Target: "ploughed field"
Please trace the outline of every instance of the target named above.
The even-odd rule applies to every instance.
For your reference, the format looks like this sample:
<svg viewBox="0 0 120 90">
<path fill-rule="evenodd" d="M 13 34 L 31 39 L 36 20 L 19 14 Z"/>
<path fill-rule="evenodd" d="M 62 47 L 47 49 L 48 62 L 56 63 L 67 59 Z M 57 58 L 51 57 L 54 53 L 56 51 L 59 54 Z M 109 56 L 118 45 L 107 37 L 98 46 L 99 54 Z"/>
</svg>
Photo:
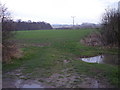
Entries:
<svg viewBox="0 0 120 90">
<path fill-rule="evenodd" d="M 22 31 L 17 31 L 16 33 L 15 40 L 18 44 L 20 48 L 23 52 L 23 57 L 19 59 L 13 59 L 11 64 L 9 64 L 3 65 L 3 72 L 4 70 L 3 76 L 4 74 L 3 85 L 5 87 L 10 87 L 14 86 L 12 87 L 25 87 L 25 85 L 20 85 L 27 80 L 35 80 L 42 85 L 43 88 L 49 87 L 56 88 L 54 87 L 71 88 L 91 88 L 108 87 L 106 88 L 113 87 L 117 87 L 119 82 L 118 77 L 118 66 L 116 66 L 108 64 L 88 63 L 81 60 L 80 59 L 81 57 L 85 57 L 94 56 L 102 54 L 116 54 L 118 53 L 118 49 L 114 48 L 110 49 L 111 48 L 104 48 L 96 46 L 96 47 L 91 46 L 87 46 L 81 43 L 80 40 L 86 37 L 91 33 L 97 32 L 97 30 L 93 29 L 82 29 L 78 30 L 42 30 Z M 16 80 L 21 80 L 21 82 L 19 82 L 16 86 L 15 84 L 9 85 L 9 82 L 5 82 L 10 78 L 12 78 L 15 83 L 19 81 Z M 30 82 L 26 83 L 29 84 Z"/>
</svg>

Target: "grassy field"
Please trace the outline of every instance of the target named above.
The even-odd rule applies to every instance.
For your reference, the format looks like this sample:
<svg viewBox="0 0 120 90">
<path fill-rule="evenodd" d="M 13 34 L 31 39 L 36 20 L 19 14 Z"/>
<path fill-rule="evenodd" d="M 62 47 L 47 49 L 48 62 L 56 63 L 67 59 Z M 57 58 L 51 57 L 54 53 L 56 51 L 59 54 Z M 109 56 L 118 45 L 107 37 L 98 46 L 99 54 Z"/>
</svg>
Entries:
<svg viewBox="0 0 120 90">
<path fill-rule="evenodd" d="M 86 46 L 80 43 L 80 40 L 85 37 L 91 33 L 96 32 L 96 30 L 90 29 L 82 29 L 80 30 L 44 30 L 24 31 L 17 31 L 15 38 L 15 39 L 19 44 L 21 48 L 24 52 L 24 56 L 22 58 L 18 59 L 14 59 L 11 64 L 9 64 L 3 65 L 3 70 L 7 72 L 18 68 L 20 67 L 24 67 L 24 70 L 23 68 L 22 73 L 26 75 L 30 73 L 33 73 L 26 77 L 33 78 L 37 78 L 41 77 L 43 78 L 47 78 L 54 74 L 55 73 L 62 73 L 61 70 L 69 68 L 72 68 L 71 72 L 74 73 L 86 75 L 90 77 L 102 79 L 100 78 L 106 78 L 110 83 L 114 85 L 118 85 L 119 80 L 118 79 L 118 68 L 119 67 L 105 64 L 99 64 L 95 63 L 93 64 L 84 62 L 79 60 L 78 58 L 84 56 L 91 56 L 98 55 L 102 53 L 105 54 L 103 53 L 117 54 L 118 52 L 118 50 L 114 48 L 112 49 L 108 49 L 100 47 L 98 47 Z M 64 64 L 66 59 L 69 63 Z"/>
<path fill-rule="evenodd" d="M 16 39 L 26 43 L 54 43 L 58 42 L 73 41 L 78 41 L 83 37 L 87 35 L 91 32 L 95 30 L 87 30 L 83 29 L 85 30 L 41 30 L 27 31 L 20 31 L 16 32 L 18 33 L 16 37 Z"/>
</svg>

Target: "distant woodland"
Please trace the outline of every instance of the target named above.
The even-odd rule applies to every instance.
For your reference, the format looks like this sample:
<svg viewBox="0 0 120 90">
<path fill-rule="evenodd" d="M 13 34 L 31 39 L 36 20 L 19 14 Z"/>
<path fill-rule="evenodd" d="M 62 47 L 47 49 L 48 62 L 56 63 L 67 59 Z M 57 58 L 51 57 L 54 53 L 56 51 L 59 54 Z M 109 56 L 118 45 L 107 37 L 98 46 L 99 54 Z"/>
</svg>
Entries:
<svg viewBox="0 0 120 90">
<path fill-rule="evenodd" d="M 49 23 L 43 22 L 31 22 L 30 20 L 28 21 L 22 21 L 20 20 L 16 21 L 12 21 L 12 20 L 8 22 L 12 23 L 13 27 L 14 25 L 14 30 L 18 30 L 16 31 L 21 30 L 41 30 L 52 29 L 52 27 Z"/>
</svg>

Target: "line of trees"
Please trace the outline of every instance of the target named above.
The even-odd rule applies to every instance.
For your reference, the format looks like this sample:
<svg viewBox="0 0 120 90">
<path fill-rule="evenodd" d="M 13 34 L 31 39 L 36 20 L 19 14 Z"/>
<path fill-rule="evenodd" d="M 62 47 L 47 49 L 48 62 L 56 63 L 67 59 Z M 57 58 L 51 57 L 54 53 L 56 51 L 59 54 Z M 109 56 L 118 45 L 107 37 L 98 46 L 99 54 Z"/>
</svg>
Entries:
<svg viewBox="0 0 120 90">
<path fill-rule="evenodd" d="M 13 23 L 15 27 L 16 30 L 41 30 L 52 29 L 52 27 L 49 23 L 43 22 L 32 22 L 29 20 L 30 21 L 25 21 L 17 20 L 19 21 L 13 22 Z"/>
</svg>

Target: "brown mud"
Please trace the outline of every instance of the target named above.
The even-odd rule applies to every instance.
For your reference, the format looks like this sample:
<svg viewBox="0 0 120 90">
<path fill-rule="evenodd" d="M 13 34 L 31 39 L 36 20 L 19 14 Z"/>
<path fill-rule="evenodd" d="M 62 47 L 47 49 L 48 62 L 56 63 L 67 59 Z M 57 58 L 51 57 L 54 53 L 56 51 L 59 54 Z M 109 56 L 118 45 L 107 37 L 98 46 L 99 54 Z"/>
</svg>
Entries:
<svg viewBox="0 0 120 90">
<path fill-rule="evenodd" d="M 5 88 L 114 88 L 114 86 L 111 86 L 107 80 L 103 79 L 101 80 L 94 78 L 84 75 L 78 75 L 77 72 L 76 74 L 72 68 L 67 68 L 63 70 L 58 73 L 53 73 L 50 77 L 46 78 L 41 78 L 43 77 L 32 79 L 26 75 L 23 75 L 21 71 L 24 68 L 19 68 L 21 69 L 17 69 L 13 71 L 9 72 L 3 74 L 3 83 L 2 87 Z"/>
</svg>

